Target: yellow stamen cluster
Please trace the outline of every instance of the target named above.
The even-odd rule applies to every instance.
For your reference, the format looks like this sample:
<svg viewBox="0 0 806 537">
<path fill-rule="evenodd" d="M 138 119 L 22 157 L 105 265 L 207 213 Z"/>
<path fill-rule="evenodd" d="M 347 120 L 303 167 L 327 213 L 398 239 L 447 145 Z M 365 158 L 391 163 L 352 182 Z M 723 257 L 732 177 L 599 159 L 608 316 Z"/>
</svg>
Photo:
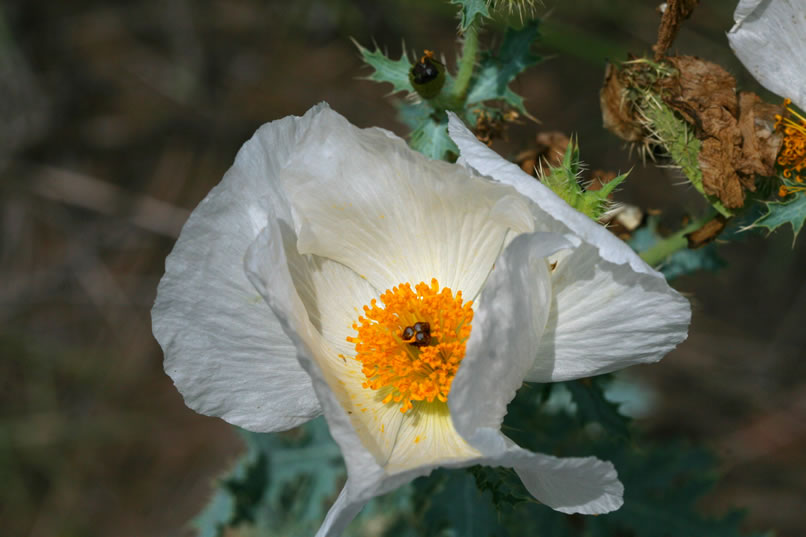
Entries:
<svg viewBox="0 0 806 537">
<path fill-rule="evenodd" d="M 405 412 L 413 407 L 413 401 L 446 402 L 455 375 L 464 356 L 473 318 L 472 301 L 463 303 L 461 290 L 453 293 L 450 288 L 440 288 L 436 279 L 432 279 L 430 285 L 420 282 L 413 291 L 409 283 L 403 283 L 380 295 L 381 306 L 375 298 L 362 308 L 364 313 L 352 327 L 357 331 L 357 337 L 346 337 L 347 341 L 355 345 L 356 353 L 355 359 L 361 362 L 366 381 L 362 387 L 374 390 L 389 389 L 382 403 L 401 403 L 400 411 Z M 414 338 L 404 339 L 405 329 L 418 323 L 428 323 L 430 337 L 427 344 L 417 344 Z"/>
<path fill-rule="evenodd" d="M 783 176 L 788 179 L 793 177 L 798 182 L 803 182 L 802 172 L 806 166 L 806 119 L 790 107 L 791 100 L 785 99 L 784 106 L 786 110 L 785 115 L 776 115 L 776 128 L 782 128 L 784 135 L 783 143 L 776 162 L 783 168 Z"/>
</svg>

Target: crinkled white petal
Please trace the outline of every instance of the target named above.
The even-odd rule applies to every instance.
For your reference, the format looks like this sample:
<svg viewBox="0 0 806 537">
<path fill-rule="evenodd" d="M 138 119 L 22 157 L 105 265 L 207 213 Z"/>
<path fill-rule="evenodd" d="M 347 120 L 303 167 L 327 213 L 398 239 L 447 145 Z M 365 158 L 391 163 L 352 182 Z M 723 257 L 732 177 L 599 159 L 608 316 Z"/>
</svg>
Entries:
<svg viewBox="0 0 806 537">
<path fill-rule="evenodd" d="M 536 453 L 532 453 L 523 461 L 513 467 L 530 493 L 541 502 L 558 511 L 569 514 L 602 514 L 618 510 L 623 504 L 623 496 L 624 488 L 612 463 L 600 460 L 594 457 L 562 458 Z"/>
<path fill-rule="evenodd" d="M 646 274 L 633 272 L 628 265 L 618 265 L 601 259 L 593 246 L 586 243 L 564 256 L 558 256 L 552 275 L 553 296 L 549 318 L 544 335 L 536 349 L 536 360 L 525 380 L 541 382 L 563 381 L 605 373 L 639 363 L 647 363 L 659 360 L 678 345 L 685 338 L 690 320 L 690 309 L 687 299 L 671 291 L 665 281 Z"/>
<path fill-rule="evenodd" d="M 739 0 L 736 8 L 734 12 L 734 20 L 736 24 L 740 23 L 747 17 L 753 13 L 753 11 L 765 0 Z"/>
<path fill-rule="evenodd" d="M 521 235 L 513 240 L 499 259 L 482 292 L 475 314 L 466 356 L 454 380 L 448 402 L 456 428 L 484 457 L 482 464 L 514 467 L 526 487 L 535 498 L 554 509 L 567 513 L 597 514 L 613 511 L 622 505 L 623 488 L 612 464 L 593 458 L 561 458 L 530 452 L 519 447 L 499 431 L 508 405 L 533 365 L 535 350 L 542 338 L 548 337 L 550 329 L 547 325 L 552 297 L 552 285 L 547 258 L 559 251 L 574 253 L 579 241 L 574 238 L 544 231 Z"/>
<path fill-rule="evenodd" d="M 356 506 L 367 499 L 361 495 L 366 491 L 376 489 L 385 477 L 383 469 L 377 461 L 379 449 L 373 442 L 373 438 L 363 427 L 355 428 L 356 423 L 348 413 L 349 396 L 333 374 L 334 362 L 341 359 L 316 329 L 296 288 L 292 274 L 307 262 L 288 245 L 295 237 L 290 227 L 281 228 L 277 225 L 269 225 L 260 234 L 249 249 L 245 261 L 245 267 L 250 280 L 277 316 L 285 332 L 295 345 L 297 359 L 312 379 L 313 387 L 321 404 L 332 435 L 342 451 L 348 471 L 348 487 L 338 506 L 338 510 L 327 517 L 334 529 L 322 535 L 335 535 L 350 521 L 345 519 L 345 513 L 354 515 L 357 511 Z M 336 264 L 328 262 L 323 265 Z"/>
<path fill-rule="evenodd" d="M 315 537 L 336 537 L 340 536 L 350 523 L 358 514 L 367 502 L 350 496 L 351 489 L 348 483 L 342 490 L 334 503 L 329 510 Z"/>
<path fill-rule="evenodd" d="M 368 282 L 340 263 L 313 255 L 300 255 L 296 250 L 296 237 L 290 228 L 281 224 L 278 236 L 282 243 L 284 259 L 302 309 L 295 312 L 295 321 L 309 340 L 308 346 L 326 381 L 347 413 L 353 427 L 363 443 L 386 473 L 400 472 L 417 467 L 464 459 L 478 455 L 455 430 L 445 405 L 415 402 L 415 410 L 401 414 L 399 404 L 383 404 L 387 390 L 374 390 L 361 386 L 366 380 L 360 361 L 356 360 L 354 346 L 346 341 L 347 336 L 356 336 L 352 326 L 362 313 L 362 307 L 379 296 Z M 267 237 L 271 236 L 268 231 L 250 248 L 247 269 L 252 278 L 261 278 L 260 285 L 271 293 L 275 287 L 288 284 L 275 272 L 267 272 L 267 267 L 276 267 L 279 260 L 273 254 Z"/>
<path fill-rule="evenodd" d="M 526 375 L 526 380 L 541 381 L 567 380 L 611 371 L 637 363 L 657 361 L 686 338 L 691 313 L 689 302 L 668 285 L 662 275 L 651 268 L 623 242 L 600 225 L 573 209 L 541 183 L 498 155 L 476 139 L 455 115 L 451 115 L 449 126 L 451 136 L 459 147 L 462 161 L 479 172 L 514 187 L 534 202 L 536 230 L 566 233 L 570 232 L 582 239 L 583 244 L 568 255 L 555 256 L 552 260 L 559 262 L 552 274 L 553 299 L 547 327 L 538 349 L 533 371 Z"/>
<path fill-rule="evenodd" d="M 449 112 L 449 131 L 451 137 L 460 149 L 460 163 L 469 166 L 482 174 L 502 183 L 510 185 L 535 203 L 540 210 L 534 212 L 536 223 L 535 231 L 552 231 L 562 233 L 572 232 L 583 240 L 596 246 L 599 250 L 601 257 L 613 263 L 620 264 L 628 263 L 634 271 L 663 277 L 650 267 L 627 245 L 603 227 L 570 206 L 542 183 L 524 172 L 516 165 L 506 160 L 479 141 L 475 137 L 455 114 Z"/>
<path fill-rule="evenodd" d="M 440 466 L 459 467 L 480 463 L 513 466 L 536 498 L 563 512 L 598 513 L 618 508 L 622 489 L 610 464 L 593 459 L 560 459 L 520 449 L 498 431 L 509 401 L 535 362 L 534 348 L 552 326 L 552 308 L 558 293 L 578 294 L 580 289 L 559 287 L 550 271 L 546 256 L 573 258 L 577 248 L 594 249 L 613 263 L 632 264 L 632 258 L 603 241 L 590 241 L 598 232 L 566 209 L 535 201 L 536 208 L 513 189 L 444 163 L 426 161 L 393 135 L 378 129 L 358 130 L 325 105 L 314 108 L 303 118 L 289 118 L 264 126 L 245 147 L 223 181 L 194 212 L 168 262 L 154 310 L 154 331 L 166 352 L 166 367 L 192 407 L 258 431 L 294 426 L 323 409 L 332 434 L 345 456 L 349 479 L 316 535 L 326 537 L 338 536 L 366 502 Z M 466 357 L 454 382 L 448 405 L 420 403 L 404 415 L 395 404 L 382 404 L 384 393 L 363 388 L 364 376 L 347 339 L 362 307 L 382 291 L 404 282 L 428 281 L 432 278 L 473 298 L 488 280 L 479 301 Z M 602 265 L 581 256 L 581 266 Z M 658 278 L 650 268 L 644 276 Z M 530 233 L 537 223 L 542 233 Z"/>
<path fill-rule="evenodd" d="M 301 142 L 284 175 L 284 182 L 293 206 L 299 240 L 298 251 L 333 259 L 353 269 L 382 291 L 404 282 L 429 282 L 436 277 L 442 287 L 461 290 L 471 299 L 478 292 L 501 249 L 508 230 L 531 231 L 532 220 L 527 201 L 510 188 L 473 175 L 461 168 L 444 162 L 432 161 L 409 149 L 403 140 L 381 129 L 357 129 L 336 112 L 329 111 L 318 116 L 316 125 Z"/>
<path fill-rule="evenodd" d="M 806 4 L 801 0 L 740 0 L 734 14 L 735 24 L 728 34 L 730 45 L 737 56 L 754 77 L 766 88 L 783 97 L 789 97 L 800 109 L 806 109 Z"/>
<path fill-rule="evenodd" d="M 348 471 L 348 483 L 343 497 L 329 517 L 334 528 L 342 527 L 344 517 L 373 496 L 390 490 L 438 466 L 462 464 L 480 455 L 455 432 L 448 412 L 419 408 L 417 412 L 400 413 L 399 405 L 381 403 L 384 393 L 361 387 L 365 380 L 359 363 L 351 355 L 343 356 L 329 340 L 337 338 L 338 326 L 323 324 L 321 330 L 329 330 L 331 335 L 327 339 L 312 320 L 314 312 L 347 322 L 352 312 L 357 314 L 356 304 L 365 305 L 374 292 L 367 282 L 339 263 L 314 256 L 302 256 L 295 250 L 296 238 L 291 228 L 283 225 L 268 225 L 249 248 L 245 261 L 248 277 L 280 320 L 284 329 L 296 346 L 297 358 L 313 380 L 313 386 L 322 405 L 332 435 L 341 448 Z M 341 328 L 344 337 L 352 332 L 347 325 Z M 327 529 L 323 535 L 337 534 L 336 530 Z"/>
<path fill-rule="evenodd" d="M 561 249 L 575 247 L 573 242 L 560 234 L 537 232 L 521 235 L 513 240 L 499 258 L 486 283 L 476 307 L 466 354 L 460 365 L 451 387 L 448 404 L 457 431 L 475 447 L 474 436 L 476 429 L 485 427 L 495 429 L 500 427 L 508 405 L 521 385 L 527 372 L 532 368 L 535 357 L 535 350 L 543 334 L 549 314 L 552 292 L 547 257 Z"/>
<path fill-rule="evenodd" d="M 321 412 L 309 378 L 296 361 L 294 346 L 282 330 L 275 316 L 243 273 L 243 258 L 249 245 L 265 225 L 267 214 L 274 213 L 290 221 L 291 216 L 277 178 L 298 142 L 324 107 L 312 108 L 303 118 L 289 117 L 264 125 L 241 149 L 232 168 L 192 213 L 166 263 L 166 272 L 160 283 L 152 314 L 153 331 L 165 354 L 165 369 L 183 395 L 188 406 L 201 413 L 217 416 L 248 429 L 262 432 L 288 429 L 307 421 Z"/>
<path fill-rule="evenodd" d="M 525 461 L 513 467 L 530 493 L 541 502 L 558 511 L 569 514 L 602 514 L 618 510 L 623 504 L 623 496 L 624 488 L 612 463 L 600 460 L 594 457 L 562 458 L 531 452 L 529 457 L 524 457 Z"/>
</svg>

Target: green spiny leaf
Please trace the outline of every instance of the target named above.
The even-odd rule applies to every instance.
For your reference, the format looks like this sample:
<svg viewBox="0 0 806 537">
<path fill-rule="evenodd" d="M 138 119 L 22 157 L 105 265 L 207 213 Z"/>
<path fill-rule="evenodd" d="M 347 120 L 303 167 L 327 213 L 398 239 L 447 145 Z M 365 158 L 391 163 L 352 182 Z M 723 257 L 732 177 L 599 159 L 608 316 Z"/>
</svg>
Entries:
<svg viewBox="0 0 806 537">
<path fill-rule="evenodd" d="M 309 522 L 318 525 L 326 513 L 326 507 L 338 492 L 338 487 L 345 474 L 340 450 L 330 437 L 326 422 L 321 418 L 306 424 L 301 438 L 291 443 L 287 442 L 281 447 L 277 445 L 275 435 L 250 433 L 252 445 L 266 455 L 270 463 L 270 485 L 267 491 L 266 500 L 275 516 L 283 516 L 287 519 Z M 296 498 L 297 501 L 288 502 L 287 498 Z"/>
<path fill-rule="evenodd" d="M 628 174 L 622 174 L 605 184 L 598 190 L 588 190 L 581 187 L 578 180 L 582 170 L 582 163 L 580 158 L 578 144 L 572 139 L 568 145 L 562 161 L 559 165 L 542 172 L 540 179 L 546 186 L 571 206 L 594 220 L 599 220 L 611 205 L 608 197 L 626 178 Z"/>
<path fill-rule="evenodd" d="M 629 176 L 629 172 L 626 172 L 617 176 L 601 186 L 600 190 L 592 191 L 597 193 L 599 198 L 603 200 L 613 193 L 618 186 Z"/>
<path fill-rule="evenodd" d="M 441 112 L 442 120 L 435 119 L 433 114 L 421 122 L 410 134 L 410 146 L 430 158 L 436 160 L 447 160 L 459 154 L 458 148 L 449 136 L 448 131 L 447 115 Z"/>
<path fill-rule="evenodd" d="M 253 519 L 255 505 L 260 498 L 254 499 L 254 496 L 261 496 L 264 490 L 266 473 L 265 464 L 265 459 L 261 460 L 259 453 L 250 450 L 239 459 L 228 475 L 220 480 L 217 488 L 212 498 L 201 512 L 193 519 L 192 524 L 197 530 L 199 537 L 219 537 L 223 532 L 224 528 L 232 526 L 243 520 Z"/>
<path fill-rule="evenodd" d="M 398 110 L 397 119 L 406 125 L 412 131 L 416 129 L 424 122 L 429 120 L 429 116 L 433 113 L 432 109 L 422 103 L 413 103 L 403 100 L 394 102 Z"/>
<path fill-rule="evenodd" d="M 767 212 L 750 225 L 747 229 L 758 228 L 766 228 L 771 232 L 788 223 L 792 228 L 793 234 L 793 245 L 806 220 L 806 193 L 802 192 L 794 193 L 794 198 L 781 202 L 777 201 L 765 202 Z"/>
<path fill-rule="evenodd" d="M 522 72 L 528 67 L 537 63 L 541 58 L 531 52 L 532 46 L 539 36 L 538 27 L 538 21 L 532 21 L 519 30 L 508 28 L 501 45 L 495 54 L 487 53 L 483 56 L 476 74 L 471 83 L 467 98 L 468 105 L 490 100 L 502 100 L 528 117 L 522 98 L 509 88 L 509 84 Z"/>
<path fill-rule="evenodd" d="M 404 49 L 401 56 L 398 60 L 393 60 L 387 57 L 384 53 L 377 49 L 373 51 L 361 46 L 357 41 L 353 40 L 353 42 L 361 54 L 363 61 L 368 65 L 373 68 L 373 73 L 364 79 L 380 82 L 386 82 L 393 85 L 392 94 L 403 91 L 408 92 L 414 92 L 409 79 L 409 72 L 411 68 L 411 63 Z"/>
<path fill-rule="evenodd" d="M 219 481 L 219 487 L 212 500 L 194 523 L 203 537 L 220 537 L 225 529 L 244 524 L 260 528 L 263 533 L 298 535 L 313 534 L 324 518 L 328 506 L 337 495 L 345 474 L 340 450 L 330 437 L 324 420 L 319 418 L 289 433 L 275 434 L 261 434 L 242 431 L 248 449 L 230 474 Z"/>
<path fill-rule="evenodd" d="M 680 444 L 653 444 L 634 437 L 632 442 L 616 442 L 612 436 L 594 434 L 585 428 L 580 428 L 572 413 L 581 411 L 581 406 L 546 413 L 541 391 L 521 389 L 509 406 L 504 423 L 507 434 L 518 444 L 534 451 L 552 453 L 561 456 L 595 456 L 613 463 L 624 486 L 624 504 L 618 511 L 594 517 L 571 517 L 532 502 L 519 503 L 511 512 L 502 512 L 502 525 L 513 535 L 545 535 L 555 537 L 611 537 L 617 535 L 630 535 L 644 537 L 741 537 L 740 524 L 741 514 L 733 510 L 720 517 L 711 517 L 700 514 L 697 503 L 711 488 L 717 477 L 715 460 L 707 452 Z"/>
<path fill-rule="evenodd" d="M 578 182 L 579 175 L 581 171 L 581 163 L 579 155 L 579 148 L 575 141 L 571 140 L 568 145 L 561 164 L 555 167 L 551 167 L 541 175 L 540 180 L 550 189 L 572 207 L 576 206 L 579 199 L 583 193 L 582 189 Z"/>
<path fill-rule="evenodd" d="M 451 4 L 457 5 L 461 5 L 461 18 L 460 29 L 463 33 L 467 30 L 477 17 L 484 18 L 489 18 L 488 4 L 488 0 L 451 0 Z"/>
</svg>

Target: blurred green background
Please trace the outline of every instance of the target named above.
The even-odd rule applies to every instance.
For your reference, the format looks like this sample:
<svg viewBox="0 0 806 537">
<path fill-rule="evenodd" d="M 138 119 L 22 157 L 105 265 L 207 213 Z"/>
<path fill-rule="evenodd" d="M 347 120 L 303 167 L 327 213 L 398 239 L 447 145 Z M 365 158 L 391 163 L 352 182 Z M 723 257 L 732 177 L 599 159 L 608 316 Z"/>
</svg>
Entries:
<svg viewBox="0 0 806 537">
<path fill-rule="evenodd" d="M 433 0 L 297 0 L 227 0 L 45 1 L 7 0 L 0 7 L 0 392 L 0 534 L 14 536 L 157 536 L 192 535 L 184 524 L 208 499 L 213 478 L 228 467 L 242 449 L 238 436 L 224 421 L 200 416 L 187 409 L 162 368 L 162 354 L 151 334 L 149 313 L 165 258 L 188 213 L 221 178 L 241 145 L 262 122 L 302 112 L 324 100 L 359 126 L 377 125 L 406 134 L 385 96 L 390 88 L 357 79 L 367 73 L 350 38 L 391 51 L 432 49 L 453 59 L 456 28 L 453 6 Z M 704 508 L 748 507 L 748 529 L 777 529 L 781 536 L 803 536 L 803 502 L 806 497 L 806 283 L 806 247 L 802 242 L 792 249 L 789 231 L 766 238 L 755 234 L 720 248 L 728 268 L 684 277 L 674 284 L 692 300 L 694 317 L 689 340 L 659 364 L 631 369 L 628 377 L 651 392 L 653 404 L 639 425 L 656 439 L 686 439 L 709 446 L 720 455 L 722 479 Z M 656 38 L 656 2 L 620 0 L 544 1 L 538 12 L 544 20 L 542 52 L 551 57 L 515 82 L 530 111 L 542 122 L 517 124 L 495 148 L 508 157 L 532 145 L 537 131 L 558 130 L 579 135 L 583 159 L 593 168 L 633 172 L 617 199 L 674 216 L 702 209 L 701 200 L 673 170 L 642 165 L 614 136 L 601 129 L 598 92 L 606 58 L 623 59 L 626 53 L 644 54 Z M 725 38 L 735 1 L 705 1 L 683 27 L 674 49 L 724 64 L 745 89 L 760 90 L 730 52 Z M 496 42 L 496 24 L 485 33 L 485 42 Z"/>
</svg>

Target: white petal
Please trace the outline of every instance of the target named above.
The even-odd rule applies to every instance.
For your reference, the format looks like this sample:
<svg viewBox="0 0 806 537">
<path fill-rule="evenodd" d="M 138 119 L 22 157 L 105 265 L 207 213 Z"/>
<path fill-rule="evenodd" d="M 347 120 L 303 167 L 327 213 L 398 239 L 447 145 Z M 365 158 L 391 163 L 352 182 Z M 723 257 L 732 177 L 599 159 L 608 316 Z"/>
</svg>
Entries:
<svg viewBox="0 0 806 537">
<path fill-rule="evenodd" d="M 366 379 L 352 345 L 346 342 L 346 337 L 356 335 L 352 325 L 356 322 L 363 306 L 377 296 L 373 288 L 350 269 L 336 262 L 315 256 L 301 255 L 295 250 L 296 238 L 289 226 L 281 225 L 279 230 L 266 230 L 250 249 L 247 265 L 251 276 L 259 280 L 257 288 L 271 296 L 286 294 L 288 285 L 298 296 L 288 298 L 295 309 L 284 315 L 294 319 L 294 330 L 302 335 L 323 378 L 348 416 L 352 426 L 366 450 L 370 451 L 386 473 L 400 472 L 417 467 L 467 459 L 478 455 L 455 430 L 445 405 L 417 403 L 413 411 L 401 414 L 399 404 L 383 404 L 386 391 L 369 389 L 362 386 Z M 291 283 L 285 281 L 276 267 L 283 262 L 291 278 Z M 273 234 L 282 244 L 283 251 L 273 251 L 271 243 Z"/>
<path fill-rule="evenodd" d="M 668 285 L 662 275 L 652 269 L 622 241 L 584 215 L 573 209 L 542 184 L 477 141 L 456 116 L 451 116 L 449 127 L 466 163 L 482 173 L 513 186 L 536 203 L 536 229 L 566 233 L 570 230 L 585 242 L 570 255 L 558 257 L 559 263 L 552 275 L 553 299 L 545 337 L 540 344 L 534 370 L 527 374 L 526 380 L 551 381 L 583 377 L 615 370 L 635 363 L 657 361 L 686 338 L 690 315 L 690 304 Z"/>
<path fill-rule="evenodd" d="M 403 282 L 417 283 L 437 278 L 441 286 L 461 290 L 470 299 L 478 292 L 501 249 L 508 229 L 531 231 L 532 221 L 527 202 L 512 189 L 478 177 L 457 166 L 428 159 L 408 148 L 404 141 L 381 129 L 358 129 L 334 112 L 320 115 L 316 130 L 312 129 L 300 145 L 283 178 L 295 210 L 300 252 L 314 254 L 338 261 L 353 269 L 382 291 Z"/>
<path fill-rule="evenodd" d="M 334 503 L 329 510 L 323 523 L 314 537 L 339 537 L 349 524 L 366 504 L 373 498 L 390 492 L 406 484 L 419 477 L 429 475 L 435 467 L 424 467 L 389 476 L 385 476 L 375 481 L 360 478 L 356 479 L 349 477 L 344 487 Z M 461 467 L 471 465 L 478 461 L 473 461 L 465 463 L 445 465 L 451 467 Z"/>
<path fill-rule="evenodd" d="M 592 457 L 576 458 L 560 458 L 542 454 L 530 453 L 525 461 L 513 467 L 530 493 L 541 502 L 558 511 L 569 514 L 603 514 L 619 509 L 623 503 L 623 486 L 612 463 Z"/>
<path fill-rule="evenodd" d="M 618 265 L 602 260 L 593 246 L 584 244 L 567 255 L 559 259 L 552 274 L 553 298 L 550 315 L 543 338 L 537 348 L 537 359 L 525 380 L 541 382 L 561 381 L 601 374 L 639 363 L 657 362 L 686 338 L 691 313 L 688 301 L 668 287 L 666 282 L 652 276 L 633 272 L 628 265 Z"/>
<path fill-rule="evenodd" d="M 539 181 L 524 172 L 516 165 L 504 159 L 485 145 L 478 141 L 455 114 L 449 112 L 449 127 L 450 135 L 459 148 L 461 154 L 460 161 L 481 173 L 503 183 L 508 184 L 533 201 L 541 209 L 535 215 L 538 221 L 535 230 L 565 233 L 569 230 L 587 242 L 596 245 L 602 257 L 612 263 L 621 264 L 628 263 L 634 271 L 651 274 L 663 279 L 663 277 L 646 264 L 631 248 L 603 227 L 570 206 Z"/>
<path fill-rule="evenodd" d="M 734 19 L 736 24 L 740 23 L 747 17 L 761 4 L 763 0 L 740 0 L 734 12 Z"/>
<path fill-rule="evenodd" d="M 610 512 L 620 508 L 623 503 L 623 488 L 612 463 L 592 457 L 575 458 L 562 458 L 531 452 L 519 447 L 497 429 L 481 428 L 476 431 L 476 444 L 487 457 L 481 464 L 510 467 L 516 471 L 526 488 L 537 500 L 554 509 L 565 513 L 598 514 Z"/>
<path fill-rule="evenodd" d="M 366 503 L 366 501 L 359 501 L 350 498 L 350 488 L 346 485 L 342 490 L 334 503 L 329 510 L 315 537 L 339 537 L 347 527 L 351 521 L 355 518 Z"/>
<path fill-rule="evenodd" d="M 737 56 L 756 79 L 769 90 L 783 97 L 789 97 L 801 110 L 806 108 L 806 9 L 803 0 L 779 0 L 755 1 L 744 0 L 739 2 L 734 14 L 735 24 L 728 34 L 730 45 Z"/>
<path fill-rule="evenodd" d="M 192 213 L 166 263 L 166 272 L 160 283 L 152 314 L 154 334 L 165 352 L 165 368 L 183 395 L 188 406 L 201 413 L 217 416 L 242 427 L 259 432 L 283 430 L 303 423 L 321 412 L 309 378 L 296 361 L 294 345 L 283 332 L 275 316 L 249 282 L 243 271 L 243 258 L 249 245 L 265 225 L 267 214 L 274 212 L 291 219 L 276 177 L 287 162 L 292 150 L 323 106 L 317 106 L 301 118 L 290 117 L 264 125 L 241 149 L 232 168 Z"/>
<path fill-rule="evenodd" d="M 461 364 L 452 385 L 448 403 L 456 430 L 475 447 L 474 435 L 477 428 L 484 427 L 498 430 L 506 412 L 506 408 L 523 382 L 525 374 L 531 369 L 535 358 L 535 350 L 541 338 L 548 318 L 552 290 L 546 257 L 561 249 L 575 246 L 570 240 L 558 234 L 538 232 L 517 236 L 499 258 L 486 283 L 475 311 L 466 355 Z"/>
<path fill-rule="evenodd" d="M 367 284 L 354 274 L 351 283 L 344 267 L 334 262 L 299 255 L 294 248 L 296 239 L 290 227 L 275 225 L 264 228 L 249 250 L 245 262 L 250 280 L 276 314 L 288 336 L 295 344 L 297 358 L 312 379 L 314 389 L 321 403 L 333 438 L 339 445 L 347 465 L 348 480 L 344 490 L 330 511 L 324 525 L 317 535 L 337 536 L 366 502 L 374 496 L 387 492 L 419 476 L 428 474 L 438 463 L 401 469 L 391 476 L 386 471 L 394 450 L 383 444 L 376 432 L 369 429 L 372 424 L 380 425 L 380 421 L 368 419 L 358 406 L 362 403 L 351 398 L 360 386 L 360 369 L 341 359 L 335 349 L 318 331 L 311 321 L 305 302 L 316 297 L 316 304 L 335 311 L 340 305 L 326 305 L 328 294 L 340 283 L 356 292 L 356 300 L 364 300 L 361 285 Z M 399 409 L 393 405 L 385 406 L 398 421 L 402 419 Z M 457 461 L 445 458 L 448 464 L 467 463 L 467 458 Z M 363 390 L 368 399 L 375 399 L 369 390 Z M 304 301 L 297 290 L 297 284 L 303 289 Z"/>
<path fill-rule="evenodd" d="M 300 364 L 311 377 L 316 395 L 321 403 L 332 435 L 341 448 L 348 471 L 348 475 L 366 479 L 368 483 L 374 483 L 382 479 L 383 471 L 376 461 L 377 447 L 366 446 L 353 426 L 345 408 L 349 403 L 349 397 L 333 375 L 333 362 L 341 360 L 310 321 L 306 308 L 295 287 L 292 273 L 307 261 L 293 251 L 293 246 L 287 245 L 294 237 L 291 229 L 273 225 L 265 228 L 249 249 L 245 261 L 248 277 L 277 316 L 285 332 L 295 345 L 297 358 Z M 364 432 L 365 440 L 370 444 L 373 439 Z"/>
<path fill-rule="evenodd" d="M 332 434 L 340 446 L 348 468 L 348 481 L 317 536 L 337 537 L 369 498 L 387 492 L 419 476 L 428 474 L 436 466 L 460 467 L 480 463 L 511 466 L 518 470 L 530 491 L 546 504 L 567 512 L 604 512 L 617 506 L 620 487 L 614 473 L 601 471 L 601 467 L 612 470 L 611 466 L 591 459 L 565 460 L 531 453 L 516 447 L 496 429 L 475 428 L 473 435 L 478 455 L 426 462 L 390 475 L 387 467 L 378 463 L 378 449 L 366 447 L 374 441 L 361 432 L 361 422 L 356 422 L 348 413 L 352 403 L 333 368 L 338 363 L 326 349 L 327 343 L 308 320 L 304 302 L 297 293 L 293 277 L 305 261 L 325 273 L 332 262 L 316 263 L 297 255 L 293 248 L 293 235 L 287 230 L 284 239 L 278 226 L 265 229 L 250 249 L 246 261 L 251 280 L 274 310 L 296 345 L 300 361 L 313 378 L 315 389 L 322 403 Z M 502 306 L 526 318 L 539 318 L 532 324 L 541 325 L 539 303 L 546 303 L 548 277 L 545 256 L 571 244 L 564 238 L 553 234 L 537 233 L 520 236 L 512 241 L 490 276 L 488 287 L 492 292 L 482 292 L 481 304 L 492 304 L 499 293 L 507 303 L 516 301 L 511 295 L 518 290 L 530 290 L 531 300 L 519 299 L 520 307 Z M 516 374 L 507 373 L 502 366 L 506 349 L 515 350 L 521 345 L 508 343 L 507 333 L 501 336 L 491 371 L 498 371 L 501 384 L 515 384 L 517 379 L 530 364 L 530 360 L 512 360 L 509 366 Z M 500 422 L 500 417 L 485 415 L 482 409 L 486 394 L 469 403 L 479 410 L 473 415 L 483 424 Z M 315 275 L 307 279 L 318 292 L 311 294 L 324 301 L 327 285 Z M 480 327 L 495 325 L 495 306 L 479 306 L 488 313 L 489 323 L 481 322 Z M 454 410 L 453 391 L 449 400 L 452 414 L 461 414 Z M 459 375 L 453 385 L 461 392 Z M 529 332 L 539 334 L 539 326 L 532 326 L 537 330 Z M 592 472 L 586 482 L 584 472 Z M 481 387 L 491 392 L 502 391 Z M 482 359 L 488 356 L 477 354 Z"/>
</svg>

